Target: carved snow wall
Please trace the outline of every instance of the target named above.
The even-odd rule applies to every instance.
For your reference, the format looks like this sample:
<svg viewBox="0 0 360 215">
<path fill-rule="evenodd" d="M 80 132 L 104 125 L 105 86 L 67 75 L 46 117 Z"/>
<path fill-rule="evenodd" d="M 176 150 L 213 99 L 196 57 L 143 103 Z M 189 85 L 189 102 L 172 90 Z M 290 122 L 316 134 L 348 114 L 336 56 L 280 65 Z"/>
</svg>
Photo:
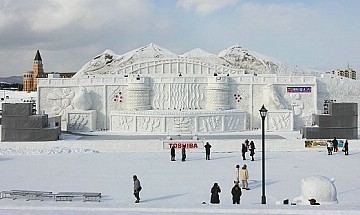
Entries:
<svg viewBox="0 0 360 215">
<path fill-rule="evenodd" d="M 96 130 L 96 112 L 95 110 L 83 111 L 77 111 L 73 110 L 68 112 L 67 123 L 67 130 L 71 132 L 91 132 Z"/>
<path fill-rule="evenodd" d="M 112 112 L 110 115 L 110 121 L 111 123 L 110 130 L 114 131 L 127 132 L 133 133 L 134 132 L 150 133 L 185 134 L 208 133 L 234 132 L 245 131 L 245 125 L 246 115 L 244 112 L 234 111 L 213 111 L 209 112 L 205 111 L 187 111 L 179 110 L 177 111 L 167 111 L 169 112 L 158 111 L 122 112 Z"/>
<path fill-rule="evenodd" d="M 269 111 L 269 117 L 267 121 L 267 129 L 277 131 L 299 130 L 301 126 L 311 123 L 311 115 L 317 111 L 317 86 L 315 77 L 305 76 L 252 75 L 248 74 L 237 75 L 185 76 L 164 76 L 139 75 L 135 74 L 122 77 L 115 76 L 61 79 L 38 79 L 38 103 L 39 111 L 45 111 L 51 115 L 62 117 L 63 131 L 68 127 L 67 113 L 74 111 L 96 111 L 96 129 L 105 129 L 126 131 L 169 132 L 216 132 L 239 131 L 246 129 L 256 129 L 261 128 L 261 121 L 259 110 L 263 103 Z M 171 117 L 166 113 L 172 113 Z"/>
</svg>

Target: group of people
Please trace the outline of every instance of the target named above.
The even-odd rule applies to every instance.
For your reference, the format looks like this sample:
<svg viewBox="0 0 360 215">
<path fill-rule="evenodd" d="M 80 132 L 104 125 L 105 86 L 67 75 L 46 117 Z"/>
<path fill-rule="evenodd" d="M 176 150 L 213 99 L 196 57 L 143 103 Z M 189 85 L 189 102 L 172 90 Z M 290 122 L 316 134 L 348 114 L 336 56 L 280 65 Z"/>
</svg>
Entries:
<svg viewBox="0 0 360 215">
<path fill-rule="evenodd" d="M 186 149 L 184 144 L 181 149 L 181 157 L 183 159 L 181 159 L 183 163 L 186 159 Z M 176 151 L 175 146 L 172 146 L 171 149 L 171 153 L 170 151 L 171 157 L 171 161 L 175 161 Z"/>
<path fill-rule="evenodd" d="M 242 145 L 241 149 L 242 155 L 243 160 L 246 160 L 246 154 L 249 150 L 250 151 L 251 161 L 254 161 L 255 149 L 255 144 L 253 141 L 249 141 L 247 138 Z M 212 146 L 208 143 L 210 142 L 206 142 L 205 146 L 204 144 L 205 152 L 205 158 L 206 160 L 210 160 L 210 151 Z M 171 148 L 170 152 L 171 156 L 171 161 L 175 161 L 176 151 L 176 149 L 174 145 Z M 186 159 L 186 149 L 184 144 L 181 149 L 181 153 L 182 161 L 184 162 Z"/>
<path fill-rule="evenodd" d="M 327 147 L 328 155 L 332 155 L 333 152 L 338 152 L 338 148 L 339 144 L 337 139 L 336 138 L 335 136 L 333 139 L 334 140 L 328 140 L 327 143 Z M 345 140 L 342 151 L 346 154 L 344 155 L 348 155 L 349 148 L 348 145 L 348 140 Z"/>
<path fill-rule="evenodd" d="M 210 160 L 210 150 L 212 146 L 208 143 L 210 142 L 206 142 L 205 146 L 204 144 L 205 152 L 205 158 L 206 160 Z M 174 144 L 171 148 L 170 152 L 171 156 L 171 161 L 175 161 L 176 151 Z M 182 161 L 183 163 L 186 159 L 186 148 L 184 144 L 181 149 L 181 153 Z"/>
<path fill-rule="evenodd" d="M 240 170 L 240 165 L 236 165 L 234 181 L 234 185 L 231 190 L 233 204 L 240 204 L 240 198 L 242 194 L 242 190 L 243 189 L 246 190 L 251 190 L 248 186 L 249 172 L 248 174 L 247 166 L 245 163 L 241 169 Z M 219 204 L 220 202 L 220 198 L 219 194 L 221 193 L 221 189 L 218 183 L 214 183 L 213 187 L 211 189 L 211 194 L 210 203 L 215 204 Z M 240 186 L 239 184 L 241 179 L 242 189 L 241 190 Z"/>
<path fill-rule="evenodd" d="M 234 185 L 231 190 L 233 204 L 240 204 L 240 198 L 242 194 L 241 189 L 251 190 L 248 185 L 249 174 L 245 163 L 240 170 L 240 165 L 236 165 L 234 181 Z M 244 143 L 242 143 L 242 149 L 241 147 L 242 156 L 243 160 L 246 160 L 246 153 L 250 150 L 251 161 L 254 161 L 255 149 L 255 143 L 246 139 Z M 220 198 L 219 194 L 221 193 L 221 189 L 218 183 L 214 183 L 213 187 L 211 189 L 211 194 L 210 203 L 215 204 L 220 204 Z M 136 204 L 140 201 L 139 195 L 140 189 L 141 191 L 140 181 L 138 180 L 136 175 L 133 176 L 134 182 L 134 195 L 136 198 Z M 205 151 L 205 159 L 210 161 L 210 150 L 212 146 L 208 142 L 204 145 Z M 173 144 L 170 151 L 171 157 L 171 161 L 175 161 L 176 149 Z M 182 161 L 186 161 L 186 148 L 184 144 L 181 149 L 181 153 Z M 241 183 L 241 188 L 240 187 L 240 181 Z"/>
<path fill-rule="evenodd" d="M 255 143 L 252 141 L 248 142 L 250 141 L 247 139 L 242 144 L 242 150 L 241 148 L 242 156 L 243 160 L 246 160 L 246 154 L 249 150 L 250 151 L 251 161 L 254 161 L 255 149 L 256 149 L 255 147 Z"/>
</svg>

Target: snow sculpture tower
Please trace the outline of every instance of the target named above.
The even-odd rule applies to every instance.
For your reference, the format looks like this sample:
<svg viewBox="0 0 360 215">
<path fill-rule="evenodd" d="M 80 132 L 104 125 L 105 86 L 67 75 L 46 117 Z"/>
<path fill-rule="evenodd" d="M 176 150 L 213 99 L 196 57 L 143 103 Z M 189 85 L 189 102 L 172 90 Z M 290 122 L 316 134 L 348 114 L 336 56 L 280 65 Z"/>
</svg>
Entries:
<svg viewBox="0 0 360 215">
<path fill-rule="evenodd" d="M 229 100 L 229 92 L 230 88 L 228 82 L 228 77 L 225 77 L 215 76 L 213 77 L 209 77 L 207 78 L 206 97 L 206 104 L 205 106 L 206 110 L 226 110 L 230 109 Z"/>
<path fill-rule="evenodd" d="M 126 110 L 149 110 L 150 108 L 150 93 L 149 78 L 147 77 L 142 77 L 138 76 L 136 77 L 129 77 L 127 81 L 128 84 L 127 89 L 127 97 L 128 97 L 126 105 Z"/>
</svg>

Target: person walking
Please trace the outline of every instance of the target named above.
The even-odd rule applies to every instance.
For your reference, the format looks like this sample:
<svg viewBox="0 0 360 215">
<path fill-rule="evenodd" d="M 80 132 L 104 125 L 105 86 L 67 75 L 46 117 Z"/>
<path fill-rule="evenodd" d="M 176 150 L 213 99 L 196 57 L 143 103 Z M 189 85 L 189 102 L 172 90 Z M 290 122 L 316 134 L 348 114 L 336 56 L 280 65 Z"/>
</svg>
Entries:
<svg viewBox="0 0 360 215">
<path fill-rule="evenodd" d="M 232 189 L 231 192 L 232 196 L 233 204 L 240 204 L 240 198 L 242 194 L 242 192 L 237 182 Z"/>
<path fill-rule="evenodd" d="M 250 141 L 250 150 L 249 148 L 250 151 L 251 161 L 254 161 L 254 156 L 256 147 L 255 149 L 255 145 L 253 141 Z"/>
<path fill-rule="evenodd" d="M 175 156 L 176 154 L 175 147 L 176 146 L 172 145 L 171 150 L 171 161 L 175 161 Z"/>
<path fill-rule="evenodd" d="M 184 162 L 186 158 L 186 152 L 185 145 L 183 145 L 182 148 L 181 152 L 182 150 L 182 162 Z"/>
<path fill-rule="evenodd" d="M 349 151 L 348 144 L 348 140 L 345 140 L 345 141 L 344 145 L 343 150 L 346 156 L 347 154 L 348 156 L 348 149 Z"/>
<path fill-rule="evenodd" d="M 219 193 L 221 193 L 221 190 L 218 184 L 219 183 L 214 183 L 213 187 L 211 189 L 211 196 L 210 203 L 215 204 L 219 204 L 220 202 Z"/>
<path fill-rule="evenodd" d="M 134 187 L 134 195 L 136 199 L 135 203 L 139 203 L 140 201 L 140 192 L 142 189 L 140 182 L 136 175 L 133 175 Z"/>
<path fill-rule="evenodd" d="M 248 165 L 244 164 L 240 171 L 240 176 L 242 183 L 242 188 L 248 190 L 249 190 L 248 183 L 249 175 L 248 171 L 247 166 Z"/>
<path fill-rule="evenodd" d="M 205 146 L 203 147 L 205 147 L 206 159 L 206 160 L 210 160 L 210 149 L 212 146 L 208 143 L 210 142 L 206 142 Z"/>
<path fill-rule="evenodd" d="M 338 142 L 335 136 L 333 140 L 332 139 L 333 147 L 333 151 L 336 152 L 338 151 Z"/>
<path fill-rule="evenodd" d="M 246 156 L 245 155 L 248 150 L 248 148 L 249 142 L 247 138 L 243 144 L 242 142 L 242 150 L 241 148 L 242 156 L 243 160 L 246 160 Z"/>
<path fill-rule="evenodd" d="M 333 143 L 330 139 L 329 141 L 328 139 L 327 144 L 328 155 L 332 155 L 333 147 Z"/>
</svg>

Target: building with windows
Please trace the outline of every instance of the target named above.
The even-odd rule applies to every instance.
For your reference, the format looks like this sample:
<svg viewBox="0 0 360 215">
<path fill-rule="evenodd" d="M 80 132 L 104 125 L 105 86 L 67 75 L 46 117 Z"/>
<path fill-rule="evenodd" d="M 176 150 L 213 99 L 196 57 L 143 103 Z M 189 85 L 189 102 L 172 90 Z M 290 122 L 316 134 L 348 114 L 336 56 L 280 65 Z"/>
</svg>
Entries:
<svg viewBox="0 0 360 215">
<path fill-rule="evenodd" d="M 49 73 L 45 73 L 44 70 L 41 55 L 38 49 L 37 51 L 34 60 L 33 66 L 33 70 L 31 71 L 27 71 L 23 73 L 23 91 L 31 92 L 33 91 L 37 91 L 37 79 L 40 78 L 47 78 Z M 59 78 L 70 78 L 76 73 L 69 72 L 67 73 L 57 73 L 55 74 L 59 74 Z"/>
<path fill-rule="evenodd" d="M 356 71 L 354 70 L 348 66 L 349 67 L 343 70 L 339 69 L 338 69 L 331 72 L 333 74 L 339 76 L 341 76 L 349 78 L 356 80 Z"/>
</svg>

